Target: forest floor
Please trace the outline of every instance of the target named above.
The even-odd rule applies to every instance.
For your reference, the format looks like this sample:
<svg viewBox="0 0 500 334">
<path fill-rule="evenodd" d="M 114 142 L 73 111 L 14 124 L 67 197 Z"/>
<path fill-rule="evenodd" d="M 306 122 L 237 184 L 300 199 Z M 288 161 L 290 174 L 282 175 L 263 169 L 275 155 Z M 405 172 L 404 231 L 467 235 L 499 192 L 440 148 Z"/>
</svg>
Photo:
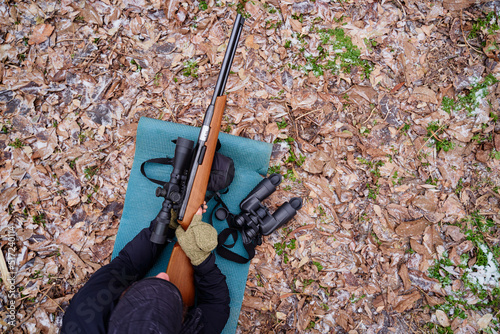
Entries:
<svg viewBox="0 0 500 334">
<path fill-rule="evenodd" d="M 67 303 L 93 272 L 110 261 L 134 155 L 135 134 L 139 118 L 145 116 L 199 127 L 208 105 L 237 10 L 247 18 L 226 88 L 228 99 L 222 130 L 228 133 L 275 144 L 269 171 L 282 173 L 285 181 L 266 203 L 273 209 L 289 197 L 301 196 L 305 204 L 292 222 L 265 238 L 251 264 L 237 333 L 498 333 L 500 329 L 500 120 L 499 2 L 457 0 L 431 1 L 281 1 L 171 0 L 39 1 L 0 1 L 0 204 L 1 258 L 0 329 L 16 333 L 57 333 Z M 9 317 L 9 303 L 15 303 L 14 319 Z M 17 271 L 12 283 L 7 271 Z"/>
</svg>

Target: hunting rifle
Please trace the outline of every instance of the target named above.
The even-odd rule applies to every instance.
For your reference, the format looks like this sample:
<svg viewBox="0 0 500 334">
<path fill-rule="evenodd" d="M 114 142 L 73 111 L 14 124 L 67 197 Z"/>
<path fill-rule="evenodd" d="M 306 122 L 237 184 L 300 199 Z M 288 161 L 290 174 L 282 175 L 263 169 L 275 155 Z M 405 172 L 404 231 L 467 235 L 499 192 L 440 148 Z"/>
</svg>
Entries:
<svg viewBox="0 0 500 334">
<path fill-rule="evenodd" d="M 155 219 L 156 225 L 151 237 L 151 241 L 160 244 L 165 243 L 167 230 L 170 219 L 172 209 L 178 211 L 177 220 L 185 231 L 189 226 L 193 217 L 204 201 L 214 156 L 216 151 L 219 131 L 226 102 L 224 92 L 226 84 L 244 22 L 244 18 L 238 13 L 235 20 L 210 105 L 208 107 L 200 131 L 196 146 L 193 151 L 193 141 L 179 137 L 176 142 L 175 154 L 172 162 L 173 170 L 169 181 L 162 188 L 158 188 L 156 193 L 157 197 L 165 197 L 161 210 Z M 194 271 L 189 259 L 185 254 L 177 242 L 172 251 L 167 270 L 170 280 L 180 291 L 185 305 L 190 306 L 194 304 L 195 291 L 194 284 Z"/>
</svg>

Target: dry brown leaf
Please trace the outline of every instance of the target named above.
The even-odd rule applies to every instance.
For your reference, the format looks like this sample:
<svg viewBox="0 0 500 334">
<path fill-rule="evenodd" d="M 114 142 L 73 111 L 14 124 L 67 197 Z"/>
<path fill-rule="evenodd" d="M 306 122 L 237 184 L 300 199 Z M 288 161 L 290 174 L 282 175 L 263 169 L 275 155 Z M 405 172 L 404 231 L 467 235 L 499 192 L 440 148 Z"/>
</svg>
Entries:
<svg viewBox="0 0 500 334">
<path fill-rule="evenodd" d="M 427 293 L 432 292 L 436 292 L 441 293 L 440 284 L 438 280 L 436 279 L 430 278 L 422 272 L 417 270 L 409 270 L 408 274 L 411 281 L 413 285 L 417 286 L 425 292 Z"/>
<path fill-rule="evenodd" d="M 131 123 L 133 124 L 128 124 L 123 126 L 118 129 L 118 133 L 120 136 L 127 137 L 135 137 L 137 132 L 138 123 Z"/>
<path fill-rule="evenodd" d="M 404 289 L 407 290 L 411 287 L 411 283 L 408 272 L 408 268 L 407 268 L 406 264 L 403 263 L 400 267 L 398 273 L 404 285 Z"/>
<path fill-rule="evenodd" d="M 0 209 L 1 211 L 5 211 L 10 204 L 18 195 L 17 194 L 17 190 L 19 190 L 15 187 L 11 187 L 6 189 L 2 191 L 0 199 Z"/>
<path fill-rule="evenodd" d="M 208 39 L 216 46 L 218 46 L 225 42 L 226 40 L 224 32 L 218 20 L 217 22 L 213 24 L 209 32 L 209 34 Z"/>
<path fill-rule="evenodd" d="M 28 41 L 29 46 L 30 45 L 39 44 L 45 42 L 50 35 L 51 35 L 54 30 L 54 26 L 53 26 L 49 24 L 41 24 L 36 26 L 33 28 L 33 32 Z"/>
<path fill-rule="evenodd" d="M 94 7 L 94 5 L 90 3 L 87 3 L 83 8 L 79 8 L 80 14 L 84 19 L 84 21 L 96 24 L 102 27 L 103 21 L 101 16 Z"/>
<path fill-rule="evenodd" d="M 98 244 L 93 245 L 91 248 L 94 259 L 95 262 L 100 263 L 109 257 L 113 251 L 114 244 L 114 240 L 104 240 L 104 241 Z"/>
<path fill-rule="evenodd" d="M 414 237 L 421 236 L 423 233 L 425 229 L 428 224 L 427 220 L 423 219 L 419 219 L 414 221 L 402 222 L 397 228 L 396 226 L 395 232 L 399 235 L 403 237 Z"/>
<path fill-rule="evenodd" d="M 438 104 L 437 97 L 436 93 L 427 87 L 420 86 L 415 88 L 414 88 L 413 92 L 409 100 L 409 102 L 416 101 L 421 101 L 436 104 Z"/>
<path fill-rule="evenodd" d="M 303 169 L 308 172 L 312 174 L 318 174 L 323 172 L 323 168 L 327 161 L 330 161 L 331 159 L 325 152 L 321 151 L 316 151 L 312 156 L 307 158 L 302 166 Z"/>
<path fill-rule="evenodd" d="M 246 307 L 261 311 L 265 311 L 269 310 L 269 308 L 267 304 L 261 298 L 249 296 L 246 296 L 243 302 L 242 307 Z"/>
<path fill-rule="evenodd" d="M 434 306 L 439 305 L 444 303 L 446 301 L 442 298 L 440 298 L 436 296 L 431 296 L 428 294 L 424 294 L 426 300 L 430 307 Z"/>
<path fill-rule="evenodd" d="M 435 314 L 438 321 L 441 326 L 445 327 L 449 327 L 450 325 L 450 323 L 448 317 L 444 311 L 440 310 L 436 310 L 436 312 Z"/>
<path fill-rule="evenodd" d="M 459 219 L 465 218 L 466 214 L 463 204 L 460 201 L 456 196 L 455 194 L 451 194 L 445 201 L 440 209 L 440 212 L 442 212 L 449 216 L 457 217 Z"/>
<path fill-rule="evenodd" d="M 482 3 L 489 2 L 489 0 L 444 0 L 443 3 L 443 7 L 448 10 L 453 11 L 459 11 L 468 7 L 476 3 Z"/>
<path fill-rule="evenodd" d="M 407 310 L 412 309 L 417 301 L 421 299 L 421 295 L 419 292 L 415 291 L 409 295 L 399 296 L 402 300 L 398 303 L 394 309 L 397 312 L 403 312 Z"/>
<path fill-rule="evenodd" d="M 345 93 L 349 96 L 349 100 L 353 101 L 359 105 L 365 105 L 368 103 L 374 103 L 377 101 L 378 93 L 370 86 L 365 86 L 355 85 L 348 91 Z"/>
<path fill-rule="evenodd" d="M 412 218 L 408 211 L 408 208 L 405 207 L 394 203 L 387 205 L 387 209 L 389 214 L 395 218 L 400 222 L 408 221 L 412 220 Z"/>
<path fill-rule="evenodd" d="M 59 243 L 63 243 L 69 246 L 74 246 L 78 247 L 78 245 L 80 245 L 84 242 L 83 239 L 85 235 L 85 232 L 80 229 L 76 228 L 73 228 L 66 230 L 62 233 L 59 236 L 57 240 Z"/>
<path fill-rule="evenodd" d="M 131 30 L 132 34 L 136 35 L 140 34 L 142 28 L 143 22 L 140 16 L 137 16 L 131 20 L 129 25 Z"/>
<path fill-rule="evenodd" d="M 448 225 L 447 227 L 446 225 L 444 230 L 445 230 L 447 234 L 448 235 L 456 242 L 463 240 L 465 238 L 465 234 L 462 233 L 460 228 L 457 226 Z"/>
<path fill-rule="evenodd" d="M 426 191 L 425 195 L 417 196 L 413 199 L 412 204 L 417 207 L 426 212 L 435 212 L 437 209 L 437 204 L 438 202 L 437 197 L 435 192 L 430 191 Z"/>
<path fill-rule="evenodd" d="M 294 90 L 292 93 L 291 104 L 293 109 L 299 109 L 312 110 L 313 106 L 317 100 L 318 98 L 317 92 L 313 90 L 309 90 L 301 89 L 299 90 Z"/>
<path fill-rule="evenodd" d="M 493 318 L 493 315 L 490 313 L 486 313 L 488 314 L 483 315 L 477 322 L 479 329 L 486 329 L 489 325 L 489 324 Z"/>
<path fill-rule="evenodd" d="M 254 42 L 254 35 L 250 35 L 246 38 L 245 42 L 245 46 L 246 46 L 253 49 L 258 50 L 260 48 L 259 45 Z"/>
<path fill-rule="evenodd" d="M 459 256 L 467 252 L 471 251 L 474 247 L 473 243 L 469 240 L 466 240 L 457 246 L 457 253 Z"/>
<path fill-rule="evenodd" d="M 349 322 L 350 318 L 348 314 L 345 311 L 341 310 L 338 312 L 338 316 L 336 318 L 337 323 L 346 331 L 347 331 L 350 329 Z"/>
<path fill-rule="evenodd" d="M 292 29 L 293 30 L 300 33 L 301 31 L 302 33 L 302 23 L 301 25 L 300 21 L 291 18 L 289 19 Z"/>
<path fill-rule="evenodd" d="M 474 134 L 470 130 L 473 122 L 467 119 L 462 121 L 456 122 L 450 125 L 447 131 L 450 134 L 455 138 L 460 141 L 466 143 L 470 142 Z"/>
<path fill-rule="evenodd" d="M 40 306 L 48 313 L 53 313 L 57 311 L 62 309 L 60 304 L 62 304 L 69 301 L 73 298 L 74 294 L 67 294 L 67 295 L 55 299 L 51 299 L 49 298 L 44 302 Z"/>
<path fill-rule="evenodd" d="M 412 84 L 417 81 L 422 77 L 424 73 L 419 65 L 419 56 L 417 48 L 409 41 L 405 39 L 403 45 L 404 52 L 400 54 L 399 59 L 404 69 L 405 79 L 405 84 Z"/>
</svg>

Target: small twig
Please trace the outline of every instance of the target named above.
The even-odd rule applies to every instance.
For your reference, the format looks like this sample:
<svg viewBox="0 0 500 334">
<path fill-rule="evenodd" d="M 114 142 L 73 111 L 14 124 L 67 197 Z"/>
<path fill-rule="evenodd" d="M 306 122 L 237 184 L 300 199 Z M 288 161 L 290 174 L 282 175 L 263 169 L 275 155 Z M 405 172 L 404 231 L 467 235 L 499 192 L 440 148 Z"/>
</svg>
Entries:
<svg viewBox="0 0 500 334">
<path fill-rule="evenodd" d="M 145 58 L 145 57 L 130 55 L 132 54 L 123 53 L 115 50 L 112 52 L 114 52 L 121 55 L 128 57 L 130 57 L 134 59 L 139 59 L 144 60 Z"/>
<path fill-rule="evenodd" d="M 64 309 L 53 299 L 49 296 L 47 295 L 46 297 L 51 300 L 54 304 L 56 304 L 59 309 L 63 312 L 64 312 Z"/>
<path fill-rule="evenodd" d="M 99 54 L 100 53 L 96 54 L 96 56 L 91 59 L 90 62 L 88 62 L 84 69 L 85 72 L 91 64 L 98 58 Z"/>
<path fill-rule="evenodd" d="M 14 327 L 11 329 L 13 330 L 19 327 L 32 317 L 32 315 L 40 308 L 36 307 L 33 307 L 33 310 L 19 323 Z M 53 286 L 52 284 L 46 291 L 43 296 L 39 299 L 41 301 L 49 293 Z M 41 302 L 37 302 L 38 305 Z M 39 292 L 41 292 L 40 289 Z"/>
<path fill-rule="evenodd" d="M 500 195 L 494 192 L 493 190 L 489 189 L 488 188 L 488 192 L 495 196 L 496 197 L 500 199 Z"/>
<path fill-rule="evenodd" d="M 475 48 L 469 43 L 466 37 L 463 29 L 462 18 L 463 14 L 463 10 L 461 10 L 460 21 L 460 23 L 462 35 L 466 44 L 466 46 L 469 52 L 469 54 L 472 58 L 472 55 L 469 49 L 469 47 L 476 51 L 476 52 L 481 53 L 482 53 L 482 51 Z"/>
<path fill-rule="evenodd" d="M 307 120 L 317 126 L 321 126 L 322 124 L 322 123 L 320 124 L 315 120 L 308 116 L 306 116 Z"/>
<path fill-rule="evenodd" d="M 76 36 L 75 25 L 72 25 L 73 31 L 73 39 L 77 39 L 74 37 Z M 71 54 L 74 54 L 75 44 L 72 44 L 72 49 Z"/>
<path fill-rule="evenodd" d="M 58 41 L 54 42 L 57 43 L 55 44 L 69 41 L 84 41 L 85 39 L 74 38 L 72 39 L 65 39 Z"/>
<path fill-rule="evenodd" d="M 370 115 L 369 116 L 362 124 L 365 124 L 369 121 L 373 114 L 376 109 L 376 107 L 374 107 L 371 111 Z M 388 111 L 387 116 L 389 113 Z"/>
<path fill-rule="evenodd" d="M 436 61 L 440 62 L 444 60 L 448 60 L 451 59 L 456 58 L 459 56 L 457 55 L 451 55 L 453 56 L 448 56 L 440 59 Z"/>
<path fill-rule="evenodd" d="M 315 109 L 317 110 L 313 110 L 307 113 L 303 114 L 296 118 L 294 119 L 297 120 L 301 119 L 301 118 L 306 116 L 317 111 L 321 111 L 323 109 Z"/>
<path fill-rule="evenodd" d="M 6 291 L 10 291 L 11 285 L 9 278 L 9 269 L 8 269 L 6 261 L 2 251 L 0 247 L 0 270 L 3 282 L 4 282 L 6 287 Z"/>
<path fill-rule="evenodd" d="M 420 152 L 430 139 L 434 137 L 436 140 L 441 141 L 437 136 L 436 133 L 437 132 L 442 129 L 446 124 L 444 122 L 436 131 L 436 132 L 432 132 L 432 134 L 425 142 L 422 146 L 417 153 L 417 157 L 418 156 Z"/>
<path fill-rule="evenodd" d="M 399 0 L 397 0 L 397 1 L 401 8 L 403 12 L 403 16 L 404 15 L 403 17 L 404 19 L 407 15 L 403 5 L 402 4 Z"/>
<path fill-rule="evenodd" d="M 285 104 L 286 108 L 287 106 L 287 111 L 290 119 L 292 123 L 295 133 L 296 137 L 298 138 L 305 139 L 300 136 L 298 131 L 297 124 L 295 121 L 295 119 L 292 114 L 291 106 L 286 103 Z"/>
<path fill-rule="evenodd" d="M 327 115 L 327 116 L 323 121 L 318 127 L 315 133 L 308 141 L 311 143 L 314 141 L 319 134 L 320 131 L 322 127 L 326 122 L 330 121 L 331 117 L 332 117 L 333 113 L 331 113 Z M 337 218 L 338 220 L 338 217 Z"/>
</svg>

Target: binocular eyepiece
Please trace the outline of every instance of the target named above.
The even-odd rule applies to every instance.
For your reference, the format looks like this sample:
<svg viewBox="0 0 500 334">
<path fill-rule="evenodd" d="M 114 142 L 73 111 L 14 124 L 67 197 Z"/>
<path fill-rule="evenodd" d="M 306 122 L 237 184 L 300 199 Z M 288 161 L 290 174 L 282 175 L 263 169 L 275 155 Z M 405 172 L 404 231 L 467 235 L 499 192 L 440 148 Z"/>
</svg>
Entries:
<svg viewBox="0 0 500 334">
<path fill-rule="evenodd" d="M 282 178 L 280 174 L 272 174 L 267 178 L 263 179 L 249 194 L 240 204 L 242 212 L 238 215 L 231 219 L 229 223 L 234 227 L 242 229 L 243 236 L 252 241 L 262 235 L 268 235 L 291 220 L 302 206 L 302 199 L 298 197 L 294 197 L 290 201 L 283 204 L 272 214 L 269 211 L 261 202 L 273 193 L 281 182 Z"/>
</svg>

